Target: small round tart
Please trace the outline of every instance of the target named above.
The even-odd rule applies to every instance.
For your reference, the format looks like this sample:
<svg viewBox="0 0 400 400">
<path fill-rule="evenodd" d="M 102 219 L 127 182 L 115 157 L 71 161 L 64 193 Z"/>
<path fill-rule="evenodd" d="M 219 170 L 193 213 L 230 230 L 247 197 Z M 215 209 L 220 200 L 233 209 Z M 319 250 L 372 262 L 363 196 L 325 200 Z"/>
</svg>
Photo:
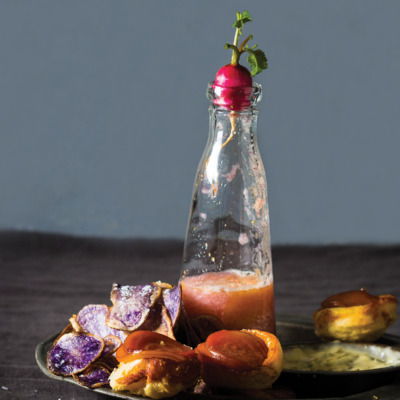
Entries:
<svg viewBox="0 0 400 400">
<path fill-rule="evenodd" d="M 395 297 L 391 295 L 387 295 L 373 296 L 364 289 L 356 291 L 352 291 L 340 293 L 329 297 L 321 303 L 321 308 L 313 314 L 313 319 L 316 330 L 316 335 L 322 339 L 327 341 L 336 340 L 347 342 L 373 342 L 383 335 L 389 326 L 393 324 L 397 318 L 396 311 L 397 305 L 397 301 Z"/>
<path fill-rule="evenodd" d="M 283 352 L 279 341 L 273 334 L 257 330 L 246 330 L 236 331 L 222 330 L 209 335 L 206 341 L 197 346 L 196 351 L 201 364 L 201 375 L 204 381 L 211 387 L 218 387 L 240 389 L 262 389 L 269 388 L 276 380 L 279 376 L 283 367 Z"/>
<path fill-rule="evenodd" d="M 150 397 L 156 399 L 171 397 L 195 384 L 200 374 L 200 364 L 194 351 L 190 347 L 183 345 L 164 335 L 155 332 L 145 331 L 136 331 L 129 335 L 122 346 L 117 351 L 116 356 L 120 364 L 110 375 L 110 387 L 117 391 L 127 391 L 132 394 Z"/>
</svg>

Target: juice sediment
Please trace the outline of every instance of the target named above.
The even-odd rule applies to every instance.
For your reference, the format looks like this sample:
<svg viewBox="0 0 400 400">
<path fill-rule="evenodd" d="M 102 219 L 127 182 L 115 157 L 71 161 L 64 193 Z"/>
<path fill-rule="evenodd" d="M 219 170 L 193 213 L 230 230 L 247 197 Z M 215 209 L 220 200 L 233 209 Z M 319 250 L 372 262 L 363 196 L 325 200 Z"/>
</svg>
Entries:
<svg viewBox="0 0 400 400">
<path fill-rule="evenodd" d="M 243 329 L 257 329 L 275 333 L 275 321 L 273 283 L 266 284 L 260 276 L 253 273 L 234 270 L 228 270 L 221 272 L 212 272 L 184 278 L 181 282 L 184 308 L 189 319 L 201 315 L 211 315 L 219 319 L 226 329 L 238 330 Z"/>
</svg>

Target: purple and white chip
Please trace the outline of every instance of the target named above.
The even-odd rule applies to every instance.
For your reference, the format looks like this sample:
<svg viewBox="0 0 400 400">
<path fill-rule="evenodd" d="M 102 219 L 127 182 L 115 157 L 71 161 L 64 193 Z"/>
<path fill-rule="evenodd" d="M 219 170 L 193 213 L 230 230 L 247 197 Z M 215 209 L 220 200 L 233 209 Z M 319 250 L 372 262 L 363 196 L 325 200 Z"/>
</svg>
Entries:
<svg viewBox="0 0 400 400">
<path fill-rule="evenodd" d="M 181 288 L 180 286 L 176 286 L 170 289 L 164 289 L 162 294 L 163 302 L 171 318 L 173 328 L 178 320 L 181 308 L 181 303 L 182 299 Z"/>
<path fill-rule="evenodd" d="M 104 341 L 99 337 L 86 333 L 81 333 L 73 332 L 65 334 L 58 339 L 48 353 L 47 358 L 47 367 L 54 375 L 70 376 L 84 370 L 94 361 L 100 356 L 104 348 Z"/>
<path fill-rule="evenodd" d="M 132 286 L 123 286 L 114 283 L 112 289 L 110 298 L 113 304 L 113 306 L 109 308 L 106 318 L 106 324 L 111 328 L 129 331 L 133 331 L 139 328 L 145 321 L 149 313 L 151 308 L 156 302 L 161 295 L 162 289 L 156 285 L 152 284 Z"/>
<path fill-rule="evenodd" d="M 106 305 L 102 304 L 90 304 L 82 308 L 76 316 L 75 320 L 79 325 L 84 332 L 89 333 L 104 338 L 110 335 L 118 337 L 122 342 L 126 339 L 128 333 L 122 330 L 109 327 L 106 323 L 106 317 L 109 309 Z"/>
<path fill-rule="evenodd" d="M 93 364 L 81 373 L 76 373 L 72 375 L 74 380 L 78 382 L 80 385 L 88 387 L 93 389 L 94 388 L 103 387 L 109 385 L 109 381 L 110 371 L 106 368 L 100 365 Z"/>
</svg>

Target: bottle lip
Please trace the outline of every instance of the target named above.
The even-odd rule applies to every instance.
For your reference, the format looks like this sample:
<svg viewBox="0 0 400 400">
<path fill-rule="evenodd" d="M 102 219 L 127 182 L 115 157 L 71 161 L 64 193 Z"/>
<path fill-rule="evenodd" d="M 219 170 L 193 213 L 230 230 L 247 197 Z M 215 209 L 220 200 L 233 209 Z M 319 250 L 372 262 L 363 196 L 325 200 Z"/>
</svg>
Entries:
<svg viewBox="0 0 400 400">
<path fill-rule="evenodd" d="M 208 85 L 207 90 L 207 98 L 211 101 L 214 106 L 221 107 L 228 110 L 235 111 L 241 111 L 254 106 L 262 100 L 262 87 L 260 84 L 253 82 L 252 86 L 234 87 L 224 87 L 215 85 L 215 81 L 211 81 Z"/>
</svg>

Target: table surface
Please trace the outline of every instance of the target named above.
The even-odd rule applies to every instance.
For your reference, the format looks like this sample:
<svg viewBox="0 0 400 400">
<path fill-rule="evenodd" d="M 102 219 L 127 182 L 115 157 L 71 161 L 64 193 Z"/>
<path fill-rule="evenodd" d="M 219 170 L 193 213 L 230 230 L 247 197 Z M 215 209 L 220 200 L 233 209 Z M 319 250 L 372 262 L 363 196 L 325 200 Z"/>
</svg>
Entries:
<svg viewBox="0 0 400 400">
<path fill-rule="evenodd" d="M 178 240 L 116 239 L 86 238 L 36 233 L 1 231 L 0 236 L 0 289 L 1 297 L 0 310 L 1 316 L 0 331 L 3 344 L 0 354 L 0 399 L 16 400 L 29 399 L 53 400 L 94 399 L 110 399 L 104 395 L 84 390 L 77 386 L 50 379 L 43 374 L 36 365 L 34 353 L 37 344 L 65 327 L 71 315 L 79 311 L 84 305 L 94 303 L 110 304 L 109 295 L 113 281 L 123 284 L 141 284 L 159 280 L 175 284 L 179 278 L 182 253 L 182 242 Z M 276 312 L 310 317 L 328 295 L 343 291 L 354 290 L 364 287 L 373 294 L 391 293 L 400 299 L 400 245 L 328 245 L 324 246 L 274 246 L 272 250 L 274 273 Z M 400 336 L 400 321 L 389 328 L 388 333 Z"/>
</svg>

